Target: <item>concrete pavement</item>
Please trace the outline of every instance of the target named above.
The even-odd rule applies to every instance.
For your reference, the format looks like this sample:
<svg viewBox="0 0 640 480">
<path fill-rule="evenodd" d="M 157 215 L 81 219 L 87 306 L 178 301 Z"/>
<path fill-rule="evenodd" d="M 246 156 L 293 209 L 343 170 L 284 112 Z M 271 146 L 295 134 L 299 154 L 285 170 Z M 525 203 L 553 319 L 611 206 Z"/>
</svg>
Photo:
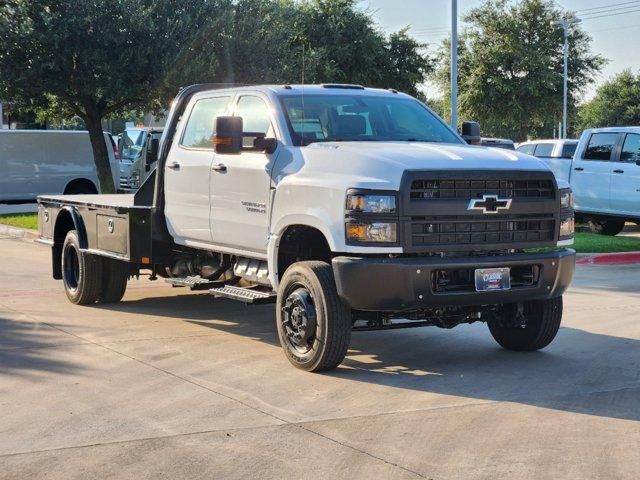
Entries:
<svg viewBox="0 0 640 480">
<path fill-rule="evenodd" d="M 542 352 L 519 354 L 499 349 L 482 323 L 448 331 L 430 328 L 354 334 L 347 361 L 337 371 L 312 375 L 290 367 L 277 343 L 273 306 L 252 307 L 170 287 L 160 282 L 131 281 L 123 303 L 108 307 L 76 307 L 67 302 L 60 283 L 50 279 L 49 249 L 23 240 L 0 238 L 0 262 L 3 274 L 0 285 L 0 479 L 49 478 L 221 478 L 331 478 L 534 479 L 637 478 L 640 467 L 640 266 L 588 266 L 579 268 L 574 286 L 565 298 L 565 323 L 554 343 Z"/>
</svg>

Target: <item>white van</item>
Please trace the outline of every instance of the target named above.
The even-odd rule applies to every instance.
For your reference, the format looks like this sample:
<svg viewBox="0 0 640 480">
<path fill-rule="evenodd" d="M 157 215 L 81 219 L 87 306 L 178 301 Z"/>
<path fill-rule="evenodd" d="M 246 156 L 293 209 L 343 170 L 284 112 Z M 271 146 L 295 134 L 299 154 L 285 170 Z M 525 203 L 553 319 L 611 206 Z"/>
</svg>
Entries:
<svg viewBox="0 0 640 480">
<path fill-rule="evenodd" d="M 98 193 L 99 185 L 88 131 L 26 130 L 0 130 L 0 202 L 11 203 L 34 201 L 39 194 L 61 194 Z M 114 182 L 119 170 L 115 156 L 113 144 L 108 133 L 104 133 L 104 138 L 107 145 Z"/>
</svg>

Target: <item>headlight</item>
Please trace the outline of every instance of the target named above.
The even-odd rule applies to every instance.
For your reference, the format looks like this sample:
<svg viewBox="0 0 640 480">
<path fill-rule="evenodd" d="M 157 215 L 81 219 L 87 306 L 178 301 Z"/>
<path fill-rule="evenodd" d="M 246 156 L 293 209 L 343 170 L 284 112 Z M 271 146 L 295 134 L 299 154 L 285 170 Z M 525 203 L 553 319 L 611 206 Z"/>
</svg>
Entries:
<svg viewBox="0 0 640 480">
<path fill-rule="evenodd" d="M 571 190 L 569 189 L 565 189 L 567 190 L 561 190 L 560 192 L 560 196 L 561 208 L 571 208 L 573 209 L 575 207 L 574 196 Z"/>
<path fill-rule="evenodd" d="M 561 240 L 568 237 L 572 237 L 574 235 L 575 225 L 574 216 L 568 218 L 562 219 L 560 225 L 560 233 L 559 233 Z"/>
<path fill-rule="evenodd" d="M 392 222 L 372 222 L 370 223 L 361 222 L 357 223 L 349 223 L 345 224 L 347 241 L 356 242 L 362 242 L 397 243 L 397 224 Z"/>
<path fill-rule="evenodd" d="M 352 193 L 348 192 L 347 195 L 346 206 L 346 210 L 351 212 L 368 213 L 396 213 L 396 195 L 391 195 Z"/>
</svg>

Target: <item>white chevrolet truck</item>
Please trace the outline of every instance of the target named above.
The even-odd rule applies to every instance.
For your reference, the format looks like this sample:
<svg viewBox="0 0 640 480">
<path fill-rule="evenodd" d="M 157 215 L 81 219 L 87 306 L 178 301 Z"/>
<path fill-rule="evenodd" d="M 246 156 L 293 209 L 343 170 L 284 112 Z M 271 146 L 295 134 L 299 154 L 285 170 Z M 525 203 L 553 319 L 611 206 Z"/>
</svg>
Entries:
<svg viewBox="0 0 640 480">
<path fill-rule="evenodd" d="M 352 331 L 434 325 L 443 328 L 480 321 L 486 322 L 495 340 L 506 349 L 529 351 L 545 347 L 555 338 L 562 317 L 562 295 L 570 283 L 574 271 L 573 230 L 572 194 L 567 184 L 559 184 L 545 164 L 529 156 L 505 150 L 470 146 L 420 101 L 394 90 L 372 89 L 354 85 L 328 84 L 312 86 L 288 85 L 216 89 L 211 85 L 195 85 L 181 90 L 174 102 L 159 147 L 157 168 L 135 194 L 45 196 L 39 198 L 40 241 L 52 247 L 53 278 L 62 279 L 68 299 L 77 305 L 120 301 L 130 277 L 145 274 L 174 284 L 249 303 L 275 303 L 277 332 L 290 363 L 309 372 L 334 368 L 344 360 Z"/>
</svg>

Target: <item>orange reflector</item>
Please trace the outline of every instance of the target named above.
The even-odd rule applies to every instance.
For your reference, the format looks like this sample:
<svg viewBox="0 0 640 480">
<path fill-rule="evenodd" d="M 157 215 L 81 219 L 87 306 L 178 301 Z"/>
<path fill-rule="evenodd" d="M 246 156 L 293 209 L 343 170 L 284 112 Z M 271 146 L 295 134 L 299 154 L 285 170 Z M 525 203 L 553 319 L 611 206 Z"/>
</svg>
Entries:
<svg viewBox="0 0 640 480">
<path fill-rule="evenodd" d="M 346 224 L 346 228 L 347 238 L 354 239 L 358 240 L 366 237 L 366 225 L 360 224 Z"/>
<path fill-rule="evenodd" d="M 150 258 L 148 257 L 142 257 L 141 259 L 141 263 L 144 264 L 150 264 Z"/>
<path fill-rule="evenodd" d="M 217 136 L 213 137 L 212 141 L 214 145 L 231 145 L 232 141 L 232 137 L 220 137 Z"/>
</svg>

